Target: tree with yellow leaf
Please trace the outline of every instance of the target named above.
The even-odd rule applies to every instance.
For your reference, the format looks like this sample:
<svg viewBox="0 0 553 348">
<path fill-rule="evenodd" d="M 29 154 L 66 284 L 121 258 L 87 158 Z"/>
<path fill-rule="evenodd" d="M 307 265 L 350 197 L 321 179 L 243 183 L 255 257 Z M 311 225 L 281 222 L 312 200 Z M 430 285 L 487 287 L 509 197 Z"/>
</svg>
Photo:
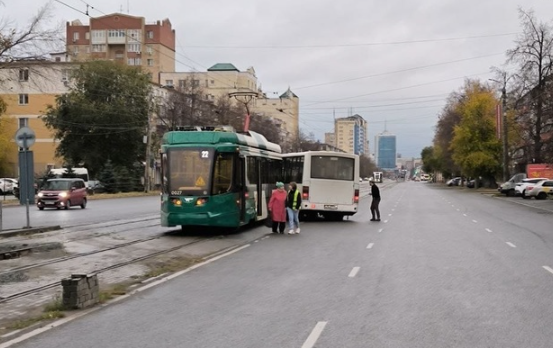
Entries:
<svg viewBox="0 0 553 348">
<path fill-rule="evenodd" d="M 8 117 L 5 113 L 7 107 L 5 102 L 0 97 L 0 177 L 3 177 L 13 173 L 8 173 L 9 167 L 9 154 L 12 151 L 9 151 L 9 147 L 12 146 L 11 141 L 15 133 L 16 129 L 15 124 L 15 120 Z"/>
<path fill-rule="evenodd" d="M 498 102 L 492 90 L 478 81 L 467 80 L 463 89 L 463 96 L 455 108 L 461 116 L 461 121 L 454 127 L 454 135 L 450 146 L 453 160 L 461 169 L 463 175 L 475 178 L 481 178 L 490 185 L 495 185 L 495 177 L 501 172 L 501 160 L 502 148 L 501 141 L 497 137 L 495 121 L 495 108 Z"/>
</svg>

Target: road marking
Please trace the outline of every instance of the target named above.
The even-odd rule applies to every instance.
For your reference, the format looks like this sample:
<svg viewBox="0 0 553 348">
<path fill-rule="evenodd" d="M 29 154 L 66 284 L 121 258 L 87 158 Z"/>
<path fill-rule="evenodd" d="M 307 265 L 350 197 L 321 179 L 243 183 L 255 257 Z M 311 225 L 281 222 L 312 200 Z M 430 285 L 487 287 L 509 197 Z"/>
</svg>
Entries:
<svg viewBox="0 0 553 348">
<path fill-rule="evenodd" d="M 369 245 L 368 243 L 367 249 L 371 249 L 373 247 L 374 243 L 370 243 Z"/>
<path fill-rule="evenodd" d="M 380 233 L 384 230 L 382 228 L 378 230 L 378 233 Z"/>
<path fill-rule="evenodd" d="M 392 211 L 395 211 L 395 209 L 392 209 Z"/>
<path fill-rule="evenodd" d="M 301 348 L 310 348 L 314 347 L 317 341 L 325 327 L 327 323 L 326 321 L 322 321 L 317 323 L 305 342 L 304 343 Z"/>
<path fill-rule="evenodd" d="M 473 223 L 477 223 L 477 220 L 472 220 Z"/>
<path fill-rule="evenodd" d="M 492 230 L 488 228 L 485 229 L 485 230 L 490 233 L 492 233 Z"/>
<path fill-rule="evenodd" d="M 461 210 L 457 208 L 456 210 L 459 211 Z"/>
<path fill-rule="evenodd" d="M 352 277 L 351 278 L 355 277 L 355 276 L 358 272 L 360 269 L 360 267 L 354 267 L 350 273 L 349 273 L 348 277 Z"/>
<path fill-rule="evenodd" d="M 384 220 L 384 223 L 387 223 L 388 221 L 389 220 Z"/>
<path fill-rule="evenodd" d="M 553 269 L 547 266 L 544 266 L 542 267 L 548 271 L 553 274 Z"/>
<path fill-rule="evenodd" d="M 516 244 L 515 246 L 514 244 L 510 242 L 506 242 L 506 244 L 513 248 L 516 248 Z"/>
<path fill-rule="evenodd" d="M 467 215 L 468 214 L 464 214 L 462 215 L 466 217 Z"/>
<path fill-rule="evenodd" d="M 388 216 L 392 216 L 391 212 L 389 215 L 388 213 Z"/>
</svg>

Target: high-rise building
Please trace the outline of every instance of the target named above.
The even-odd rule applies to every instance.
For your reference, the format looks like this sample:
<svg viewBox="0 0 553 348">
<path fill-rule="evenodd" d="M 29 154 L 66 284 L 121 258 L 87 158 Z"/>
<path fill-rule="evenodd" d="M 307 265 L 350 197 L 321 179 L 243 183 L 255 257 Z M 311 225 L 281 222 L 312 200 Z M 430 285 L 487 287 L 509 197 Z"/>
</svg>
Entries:
<svg viewBox="0 0 553 348">
<path fill-rule="evenodd" d="M 74 60 L 82 61 L 99 59 L 119 61 L 132 66 L 139 66 L 150 73 L 153 81 L 159 83 L 159 73 L 163 71 L 175 71 L 175 45 L 176 35 L 168 18 L 154 23 L 146 23 L 145 18 L 116 13 L 91 19 L 89 24 L 83 24 L 78 20 L 66 23 L 66 44 L 67 54 Z"/>
<path fill-rule="evenodd" d="M 376 165 L 380 168 L 384 170 L 394 170 L 396 167 L 396 136 L 386 131 L 375 136 L 375 157 Z"/>
<path fill-rule="evenodd" d="M 335 146 L 347 153 L 362 155 L 369 155 L 368 142 L 367 121 L 363 119 L 364 118 L 357 114 L 352 116 L 335 119 Z"/>
</svg>

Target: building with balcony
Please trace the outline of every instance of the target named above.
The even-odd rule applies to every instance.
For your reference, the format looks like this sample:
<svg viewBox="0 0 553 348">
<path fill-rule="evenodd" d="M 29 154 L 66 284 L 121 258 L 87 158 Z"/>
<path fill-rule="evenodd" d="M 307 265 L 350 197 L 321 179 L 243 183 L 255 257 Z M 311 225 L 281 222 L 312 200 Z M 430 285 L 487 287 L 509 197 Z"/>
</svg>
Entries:
<svg viewBox="0 0 553 348">
<path fill-rule="evenodd" d="M 66 23 L 66 50 L 72 61 L 83 61 L 96 59 L 120 61 L 128 65 L 141 67 L 150 73 L 154 82 L 159 82 L 159 73 L 163 71 L 175 71 L 175 46 L 176 34 L 168 18 L 154 23 L 147 23 L 143 17 L 138 17 L 116 13 L 91 19 L 89 24 L 83 24 L 78 20 Z"/>
<path fill-rule="evenodd" d="M 347 153 L 369 156 L 367 121 L 359 115 L 357 114 L 352 116 L 335 119 L 335 140 L 335 146 Z M 325 142 L 327 142 L 325 136 Z"/>
</svg>

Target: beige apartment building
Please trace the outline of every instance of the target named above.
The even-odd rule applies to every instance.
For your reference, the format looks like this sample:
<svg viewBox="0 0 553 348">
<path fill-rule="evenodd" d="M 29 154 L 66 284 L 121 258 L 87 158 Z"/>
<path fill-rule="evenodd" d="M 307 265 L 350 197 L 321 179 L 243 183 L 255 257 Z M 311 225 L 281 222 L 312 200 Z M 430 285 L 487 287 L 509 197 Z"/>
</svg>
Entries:
<svg viewBox="0 0 553 348">
<path fill-rule="evenodd" d="M 74 60 L 82 61 L 99 59 L 119 61 L 128 65 L 141 67 L 151 74 L 153 82 L 160 83 L 159 74 L 163 71 L 175 71 L 175 46 L 176 34 L 172 27 L 171 22 L 167 19 L 150 23 L 146 22 L 145 18 L 117 13 L 90 19 L 90 24 L 83 24 L 78 20 L 66 23 L 66 46 L 68 55 Z"/>
<path fill-rule="evenodd" d="M 356 114 L 352 116 L 335 119 L 335 126 L 334 139 L 336 147 L 348 153 L 369 156 L 369 151 L 368 132 L 367 128 L 368 124 L 361 116 Z M 326 134 L 325 139 L 326 141 Z"/>
<path fill-rule="evenodd" d="M 55 105 L 55 99 L 59 95 L 67 92 L 67 85 L 69 78 L 70 70 L 76 66 L 71 62 L 32 61 L 28 62 L 6 63 L 0 69 L 0 96 L 7 104 L 7 116 L 15 120 L 15 128 L 28 127 L 34 131 L 36 138 L 34 145 L 30 148 L 34 157 L 34 168 L 36 173 L 41 173 L 50 168 L 62 166 L 62 159 L 56 158 L 55 153 L 57 145 L 53 138 L 52 132 L 48 129 L 40 118 L 44 113 L 48 105 Z M 18 145 L 14 142 L 8 153 L 10 174 L 16 177 L 18 173 Z"/>
<path fill-rule="evenodd" d="M 160 77 L 160 84 L 167 86 L 184 89 L 192 86 L 186 85 L 191 83 L 205 95 L 207 100 L 215 101 L 221 97 L 225 97 L 234 92 L 251 92 L 255 96 L 248 105 L 251 113 L 270 118 L 281 126 L 283 140 L 291 140 L 296 138 L 299 133 L 299 98 L 289 89 L 277 97 L 269 97 L 262 91 L 253 66 L 242 72 L 231 63 L 218 63 L 209 68 L 204 72 L 161 72 Z"/>
</svg>

